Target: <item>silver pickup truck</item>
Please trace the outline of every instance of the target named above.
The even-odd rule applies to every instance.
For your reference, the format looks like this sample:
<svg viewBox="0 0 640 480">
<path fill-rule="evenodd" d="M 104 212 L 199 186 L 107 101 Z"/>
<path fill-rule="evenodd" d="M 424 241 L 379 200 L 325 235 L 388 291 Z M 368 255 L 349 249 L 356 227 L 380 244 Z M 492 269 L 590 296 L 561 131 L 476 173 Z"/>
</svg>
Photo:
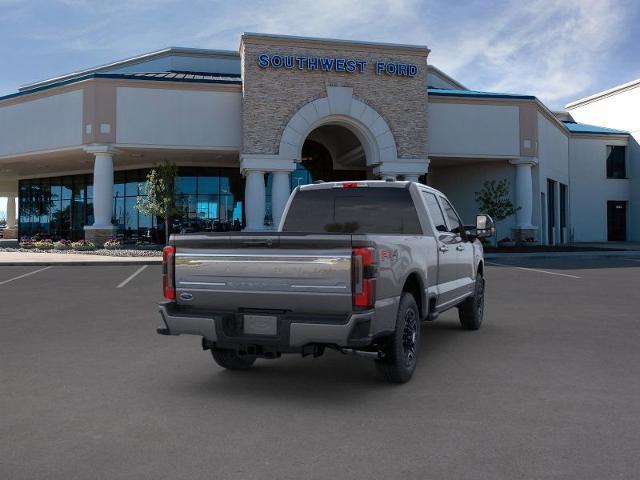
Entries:
<svg viewBox="0 0 640 480">
<path fill-rule="evenodd" d="M 229 369 L 247 369 L 259 358 L 276 358 L 285 353 L 320 356 L 327 347 L 341 352 L 374 358 L 380 374 L 390 382 L 407 382 L 413 374 L 419 353 L 421 321 L 434 319 L 443 311 L 457 306 L 462 328 L 474 330 L 480 327 L 483 317 L 485 284 L 483 250 L 478 237 L 491 235 L 494 229 L 490 216 L 479 215 L 474 226 L 464 226 L 452 205 L 439 191 L 418 183 L 394 181 L 356 181 L 313 184 L 297 187 L 290 196 L 277 232 L 173 235 L 163 254 L 163 285 L 165 300 L 158 306 L 165 326 L 157 331 L 164 335 L 191 334 L 201 336 L 203 348 L 210 350 L 217 364 Z"/>
</svg>

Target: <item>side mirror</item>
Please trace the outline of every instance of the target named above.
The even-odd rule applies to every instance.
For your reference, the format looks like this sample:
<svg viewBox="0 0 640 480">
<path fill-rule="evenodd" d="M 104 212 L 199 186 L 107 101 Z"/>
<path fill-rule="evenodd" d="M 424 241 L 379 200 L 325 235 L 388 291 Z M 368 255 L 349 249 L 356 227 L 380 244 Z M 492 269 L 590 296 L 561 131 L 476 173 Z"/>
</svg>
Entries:
<svg viewBox="0 0 640 480">
<path fill-rule="evenodd" d="M 490 216 L 483 214 L 481 214 L 476 216 L 476 227 L 475 225 L 476 233 L 476 237 L 480 238 L 490 237 L 496 234 L 495 226 L 494 222 Z"/>
</svg>

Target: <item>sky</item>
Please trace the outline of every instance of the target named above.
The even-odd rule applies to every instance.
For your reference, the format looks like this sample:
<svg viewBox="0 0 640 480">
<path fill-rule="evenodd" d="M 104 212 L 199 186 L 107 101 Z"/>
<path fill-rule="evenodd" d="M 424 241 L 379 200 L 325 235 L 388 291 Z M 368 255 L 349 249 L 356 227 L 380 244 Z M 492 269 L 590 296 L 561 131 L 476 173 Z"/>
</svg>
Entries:
<svg viewBox="0 0 640 480">
<path fill-rule="evenodd" d="M 534 94 L 551 109 L 560 109 L 568 102 L 640 77 L 640 2 L 636 0 L 304 0 L 202 0 L 186 1 L 164 0 L 0 0 L 0 95 L 15 92 L 20 85 L 170 46 L 238 50 L 240 34 L 245 31 L 427 45 L 431 50 L 428 61 L 473 90 Z M 0 198 L 0 219 L 6 203 Z"/>
</svg>

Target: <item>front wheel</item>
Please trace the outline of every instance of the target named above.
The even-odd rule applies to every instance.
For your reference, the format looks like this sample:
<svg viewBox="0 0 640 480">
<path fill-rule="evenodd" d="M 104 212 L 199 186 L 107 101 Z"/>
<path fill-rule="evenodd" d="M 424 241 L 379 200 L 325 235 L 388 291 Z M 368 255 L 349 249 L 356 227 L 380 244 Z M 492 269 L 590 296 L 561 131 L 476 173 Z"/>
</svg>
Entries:
<svg viewBox="0 0 640 480">
<path fill-rule="evenodd" d="M 401 297 L 396 322 L 395 332 L 381 343 L 381 350 L 385 357 L 375 361 L 378 372 L 386 380 L 393 383 L 405 383 L 411 379 L 416 367 L 420 343 L 420 321 L 419 310 L 412 294 L 405 292 Z"/>
<path fill-rule="evenodd" d="M 482 275 L 478 273 L 475 284 L 474 295 L 465 299 L 463 303 L 458 307 L 460 323 L 464 329 L 471 330 L 478 330 L 482 324 L 484 311 L 484 299 L 485 281 Z"/>
<path fill-rule="evenodd" d="M 231 370 L 247 370 L 253 365 L 256 359 L 255 355 L 245 355 L 241 356 L 234 350 L 212 348 L 211 353 L 214 359 L 219 366 Z"/>
</svg>

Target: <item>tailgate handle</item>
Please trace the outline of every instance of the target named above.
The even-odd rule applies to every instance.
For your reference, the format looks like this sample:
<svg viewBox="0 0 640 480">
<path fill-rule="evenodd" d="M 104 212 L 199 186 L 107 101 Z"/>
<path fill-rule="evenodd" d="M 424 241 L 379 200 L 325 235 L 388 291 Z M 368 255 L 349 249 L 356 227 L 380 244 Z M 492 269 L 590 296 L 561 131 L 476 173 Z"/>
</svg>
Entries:
<svg viewBox="0 0 640 480">
<path fill-rule="evenodd" d="M 267 240 L 247 240 L 242 242 L 242 245 L 247 246 L 264 246 L 271 247 L 273 244 L 273 240 L 269 239 L 265 239 Z"/>
</svg>

